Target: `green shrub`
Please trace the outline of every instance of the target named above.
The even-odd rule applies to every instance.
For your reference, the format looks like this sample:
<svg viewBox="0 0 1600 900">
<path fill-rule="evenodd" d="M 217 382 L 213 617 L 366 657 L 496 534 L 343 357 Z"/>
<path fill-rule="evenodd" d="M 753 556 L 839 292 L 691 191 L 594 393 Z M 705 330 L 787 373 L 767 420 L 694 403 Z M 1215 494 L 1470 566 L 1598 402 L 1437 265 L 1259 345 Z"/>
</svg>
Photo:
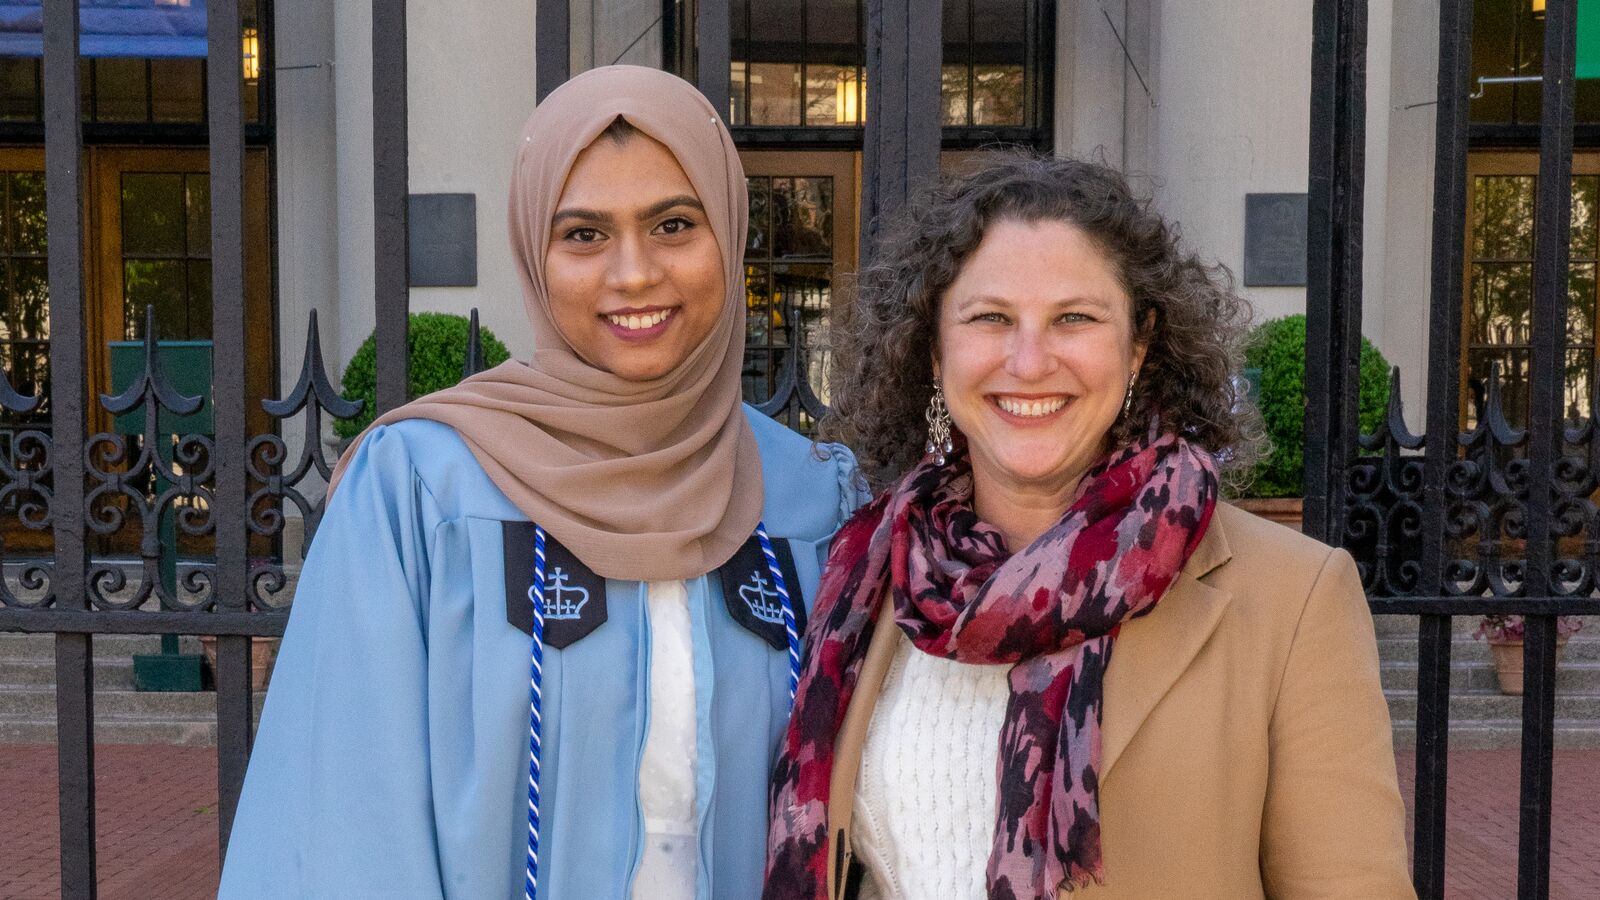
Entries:
<svg viewBox="0 0 1600 900">
<path fill-rule="evenodd" d="M 408 339 L 409 371 L 408 400 L 455 385 L 460 380 L 464 365 L 470 325 L 466 317 L 454 314 L 421 312 L 410 314 Z M 342 380 L 342 394 L 349 399 L 365 400 L 363 411 L 355 418 L 335 420 L 335 433 L 342 438 L 354 438 L 374 420 L 376 344 L 374 335 L 369 335 L 346 367 Z M 506 361 L 510 355 L 507 349 L 488 328 L 480 327 L 480 341 L 487 366 L 492 367 Z"/>
<path fill-rule="evenodd" d="M 1304 423 L 1307 398 L 1304 384 L 1305 366 L 1306 319 L 1303 313 L 1265 322 L 1252 331 L 1245 351 L 1246 366 L 1261 369 L 1258 406 L 1271 446 L 1257 465 L 1248 494 L 1259 497 L 1300 497 L 1304 491 Z M 1373 433 L 1383 419 L 1389 393 L 1389 364 L 1376 347 L 1363 337 L 1360 358 L 1359 418 L 1361 433 Z"/>
</svg>

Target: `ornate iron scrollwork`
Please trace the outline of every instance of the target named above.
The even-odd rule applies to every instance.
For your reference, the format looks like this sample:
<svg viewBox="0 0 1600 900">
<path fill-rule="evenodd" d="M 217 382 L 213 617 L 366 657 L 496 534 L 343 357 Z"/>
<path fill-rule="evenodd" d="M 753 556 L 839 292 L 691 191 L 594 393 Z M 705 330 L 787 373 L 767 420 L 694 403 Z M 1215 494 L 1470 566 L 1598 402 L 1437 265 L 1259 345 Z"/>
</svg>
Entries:
<svg viewBox="0 0 1600 900">
<path fill-rule="evenodd" d="M 252 493 L 248 502 L 248 527 L 253 534 L 271 537 L 281 535 L 285 526 L 282 504 L 287 500 L 300 511 L 305 527 L 301 555 L 307 552 L 325 510 L 326 493 L 312 501 L 300 487 L 314 468 L 324 483 L 331 479 L 332 467 L 321 447 L 322 414 L 324 410 L 336 418 L 350 418 L 362 412 L 364 401 L 343 398 L 332 385 L 324 365 L 316 310 L 310 312 L 307 339 L 299 377 L 285 398 L 261 401 L 264 411 L 281 421 L 304 411 L 304 446 L 291 471 L 282 472 L 289 455 L 287 444 L 278 434 L 262 434 L 252 439 L 247 448 L 247 463 L 250 477 L 261 486 Z M 251 603 L 258 608 L 286 608 L 288 604 L 271 599 L 286 586 L 281 556 L 254 564 L 249 578 Z"/>
<path fill-rule="evenodd" d="M 28 530 L 42 531 L 53 525 L 51 476 L 53 443 L 48 433 L 37 428 L 5 432 L 5 450 L 0 455 L 0 508 L 15 509 L 18 520 Z M 18 583 L 27 596 L 19 596 L 5 577 L 0 577 L 0 606 L 24 608 L 43 608 L 53 604 L 55 599 L 52 589 L 52 564 L 45 560 L 25 562 L 17 576 Z M 0 369 L 0 408 L 20 416 L 36 412 L 42 400 L 41 395 L 23 396 L 13 387 L 6 372 Z M 0 551 L 4 550 L 3 535 L 0 535 Z"/>
<path fill-rule="evenodd" d="M 214 602 L 213 574 L 204 568 L 191 569 L 182 576 L 183 590 L 198 599 L 185 601 L 163 584 L 160 575 L 160 518 L 181 499 L 189 501 L 175 510 L 176 525 L 185 535 L 204 535 L 215 529 L 211 514 L 214 497 L 209 485 L 214 469 L 213 440 L 202 434 L 177 435 L 170 465 L 158 453 L 158 442 L 167 439 L 158 431 L 161 410 L 183 417 L 200 411 L 204 398 L 181 395 L 167 380 L 159 364 L 160 355 L 153 305 L 147 308 L 143 353 L 143 369 L 139 377 L 117 396 L 99 395 L 105 411 L 117 417 L 143 409 L 143 425 L 136 455 L 130 455 L 130 436 L 106 432 L 94 434 L 84 448 L 87 473 L 95 484 L 86 497 L 86 526 L 96 534 L 111 534 L 122 528 L 128 516 L 118 499 L 137 514 L 142 530 L 140 546 L 141 574 L 138 586 L 125 596 L 128 577 L 123 565 L 102 560 L 90 564 L 88 586 L 92 607 L 107 610 L 138 609 L 154 595 L 164 609 L 195 611 L 210 609 Z M 167 483 L 163 490 L 151 484 Z"/>
<path fill-rule="evenodd" d="M 1420 561 L 1417 549 L 1423 526 L 1424 486 L 1423 456 L 1418 455 L 1425 445 L 1425 437 L 1411 433 L 1405 421 L 1399 370 L 1396 366 L 1391 372 L 1389 397 L 1384 417 L 1374 434 L 1360 436 L 1359 445 L 1364 452 L 1349 470 L 1346 496 L 1345 529 L 1346 546 L 1356 558 L 1366 592 L 1373 595 L 1401 596 L 1415 592 L 1420 575 Z"/>
</svg>

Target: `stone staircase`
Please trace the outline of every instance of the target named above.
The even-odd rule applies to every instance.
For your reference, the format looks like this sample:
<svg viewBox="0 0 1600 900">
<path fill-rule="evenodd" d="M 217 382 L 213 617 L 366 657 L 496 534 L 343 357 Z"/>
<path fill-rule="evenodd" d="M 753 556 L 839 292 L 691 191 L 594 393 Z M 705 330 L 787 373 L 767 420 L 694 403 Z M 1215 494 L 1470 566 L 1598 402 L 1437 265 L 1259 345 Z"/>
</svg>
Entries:
<svg viewBox="0 0 1600 900">
<path fill-rule="evenodd" d="M 135 692 L 132 655 L 160 652 L 159 636 L 98 635 L 93 640 L 95 737 L 99 743 L 210 745 L 216 742 L 216 696 L 214 692 L 182 693 Z M 54 636 L 0 633 L 0 743 L 50 743 L 56 741 L 56 716 Z M 180 638 L 180 649 L 186 653 L 200 653 L 198 638 Z M 255 712 L 258 717 L 264 694 L 256 695 Z"/>
<path fill-rule="evenodd" d="M 1522 697 L 1501 695 L 1487 643 L 1472 637 L 1478 618 L 1464 615 L 1455 619 L 1451 658 L 1450 748 L 1455 749 L 1501 749 L 1518 747 L 1521 739 Z M 1584 629 L 1569 640 L 1558 666 L 1555 740 L 1557 749 L 1600 748 L 1600 617 L 1587 617 Z M 1376 621 L 1382 680 L 1392 717 L 1397 748 L 1415 745 L 1417 664 L 1417 618 L 1410 616 L 1379 616 Z"/>
<path fill-rule="evenodd" d="M 215 744 L 215 693 L 146 693 L 133 690 L 132 655 L 159 652 L 159 637 L 104 635 L 94 638 L 96 740 L 109 743 Z M 1476 617 L 1457 617 L 1452 654 L 1451 747 L 1463 749 L 1515 748 L 1521 737 L 1521 697 L 1501 695 L 1486 644 L 1472 637 Z M 0 633 L 0 743 L 47 743 L 55 741 L 54 637 Z M 1600 748 L 1600 617 L 1593 617 L 1569 642 L 1558 668 L 1556 744 L 1558 748 Z M 1417 620 L 1408 616 L 1381 616 L 1376 619 L 1382 679 L 1394 724 L 1396 746 L 1408 747 L 1415 745 Z M 183 652 L 200 653 L 196 638 L 182 638 Z M 258 716 L 264 695 L 257 695 L 255 708 Z"/>
</svg>

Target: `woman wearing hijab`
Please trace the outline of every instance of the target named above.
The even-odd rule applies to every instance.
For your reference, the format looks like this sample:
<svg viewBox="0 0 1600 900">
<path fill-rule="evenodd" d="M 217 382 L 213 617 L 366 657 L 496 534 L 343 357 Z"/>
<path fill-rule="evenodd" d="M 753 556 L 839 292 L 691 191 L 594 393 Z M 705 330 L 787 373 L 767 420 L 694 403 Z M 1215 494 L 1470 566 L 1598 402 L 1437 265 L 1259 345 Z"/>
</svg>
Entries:
<svg viewBox="0 0 1600 900">
<path fill-rule="evenodd" d="M 380 417 L 342 460 L 322 524 L 304 567 L 232 831 L 220 894 L 224 897 L 708 898 L 756 896 L 762 880 L 767 774 L 791 704 L 799 634 L 830 535 L 857 502 L 849 452 L 806 440 L 739 403 L 744 331 L 745 180 L 733 143 L 712 107 L 687 83 L 651 68 L 609 67 L 581 74 L 551 94 L 526 123 L 512 178 L 509 224 L 536 350 L 529 362 L 512 361 Z"/>
<path fill-rule="evenodd" d="M 971 175 L 946 179 L 913 207 L 868 274 L 847 326 L 834 332 L 832 433 L 845 437 L 886 490 L 838 532 L 807 635 L 801 687 L 774 779 L 767 900 L 978 898 L 997 900 L 1208 898 L 1412 899 L 1389 719 L 1381 690 L 1372 622 L 1351 556 L 1219 502 L 1219 454 L 1246 463 L 1253 429 L 1232 388 L 1238 334 L 1248 309 L 1110 169 L 1067 159 L 993 157 Z"/>
</svg>

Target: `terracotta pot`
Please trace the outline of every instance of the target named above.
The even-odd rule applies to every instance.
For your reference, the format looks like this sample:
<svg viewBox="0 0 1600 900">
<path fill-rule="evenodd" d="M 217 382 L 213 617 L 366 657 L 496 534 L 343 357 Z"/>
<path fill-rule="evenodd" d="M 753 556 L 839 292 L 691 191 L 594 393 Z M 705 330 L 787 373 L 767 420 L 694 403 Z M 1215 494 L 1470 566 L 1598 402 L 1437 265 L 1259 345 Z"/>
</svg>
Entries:
<svg viewBox="0 0 1600 900">
<path fill-rule="evenodd" d="M 1489 644 L 1501 691 L 1505 695 L 1521 696 L 1523 692 L 1523 640 L 1500 641 L 1490 640 Z M 1559 663 L 1568 639 L 1567 635 L 1558 635 L 1557 640 L 1556 658 Z"/>
<path fill-rule="evenodd" d="M 275 656 L 276 648 L 279 639 L 257 637 L 252 639 L 251 652 L 251 690 L 258 693 L 266 688 Z M 216 673 L 217 641 L 215 636 L 201 636 L 200 640 L 207 665 Z"/>
<path fill-rule="evenodd" d="M 1231 501 L 1238 507 L 1254 514 L 1290 528 L 1299 532 L 1302 528 L 1303 498 L 1247 498 Z"/>
</svg>

